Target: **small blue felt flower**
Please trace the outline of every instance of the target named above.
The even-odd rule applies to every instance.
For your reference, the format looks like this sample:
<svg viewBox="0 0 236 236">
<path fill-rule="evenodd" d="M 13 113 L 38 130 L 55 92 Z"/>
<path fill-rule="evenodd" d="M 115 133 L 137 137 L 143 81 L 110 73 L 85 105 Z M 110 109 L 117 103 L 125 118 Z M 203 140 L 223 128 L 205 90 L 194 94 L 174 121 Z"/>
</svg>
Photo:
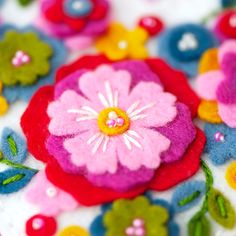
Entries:
<svg viewBox="0 0 236 236">
<path fill-rule="evenodd" d="M 6 98 L 9 103 L 12 103 L 19 99 L 26 101 L 28 101 L 37 90 L 44 85 L 48 85 L 53 83 L 56 70 L 60 65 L 64 63 L 67 55 L 67 51 L 63 43 L 58 40 L 48 36 L 41 32 L 33 26 L 29 26 L 22 29 L 18 29 L 14 26 L 9 24 L 4 24 L 0 26 L 0 40 L 4 39 L 4 34 L 10 31 L 15 31 L 23 33 L 30 32 L 36 33 L 41 40 L 46 43 L 51 47 L 53 51 L 53 55 L 49 60 L 50 67 L 50 71 L 46 75 L 42 76 L 34 83 L 26 86 L 18 84 L 13 86 L 4 86 L 3 93 L 4 97 Z M 22 49 L 17 49 L 20 50 Z"/>
<path fill-rule="evenodd" d="M 162 33 L 158 39 L 158 55 L 169 63 L 174 67 L 185 72 L 188 76 L 192 77 L 196 76 L 198 69 L 198 63 L 201 56 L 207 49 L 214 47 L 218 43 L 212 33 L 202 26 L 194 24 L 183 24 L 178 26 L 168 29 Z"/>
<path fill-rule="evenodd" d="M 225 162 L 231 158 L 236 159 L 236 129 L 231 128 L 225 125 L 226 124 L 221 124 L 217 125 L 207 123 L 204 128 L 207 139 L 207 141 L 205 149 L 206 153 L 208 153 L 211 160 L 212 160 L 213 164 L 218 165 L 224 164 Z"/>
</svg>

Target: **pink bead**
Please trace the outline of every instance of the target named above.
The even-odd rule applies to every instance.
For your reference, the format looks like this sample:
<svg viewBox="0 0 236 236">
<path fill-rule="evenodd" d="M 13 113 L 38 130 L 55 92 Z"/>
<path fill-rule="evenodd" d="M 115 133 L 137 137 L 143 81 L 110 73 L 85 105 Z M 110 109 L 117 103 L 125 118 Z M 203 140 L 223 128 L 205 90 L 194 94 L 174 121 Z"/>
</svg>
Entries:
<svg viewBox="0 0 236 236">
<path fill-rule="evenodd" d="M 134 236 L 135 232 L 135 228 L 133 227 L 128 227 L 125 231 L 126 235 L 129 236 Z"/>
<path fill-rule="evenodd" d="M 116 125 L 116 121 L 112 119 L 108 119 L 110 120 L 107 120 L 106 125 L 110 127 L 115 127 Z"/>
<path fill-rule="evenodd" d="M 17 67 L 21 65 L 19 64 L 21 64 L 19 59 L 15 57 L 12 59 L 12 64 Z"/>
<path fill-rule="evenodd" d="M 34 219 L 32 223 L 32 227 L 36 230 L 37 230 L 41 229 L 44 225 L 44 221 L 40 218 L 35 218 L 37 219 Z"/>
<path fill-rule="evenodd" d="M 24 55 L 21 59 L 23 63 L 29 63 L 30 61 L 30 57 L 28 55 Z"/>
<path fill-rule="evenodd" d="M 119 118 L 116 119 L 117 125 L 119 126 L 123 126 L 124 122 L 125 122 L 124 119 L 119 117 Z"/>
<path fill-rule="evenodd" d="M 142 219 L 136 218 L 138 219 L 134 219 L 133 224 L 134 227 L 143 227 L 144 225 L 144 221 Z"/>
<path fill-rule="evenodd" d="M 19 58 L 23 56 L 24 56 L 24 52 L 20 50 L 16 52 L 15 57 Z"/>
<path fill-rule="evenodd" d="M 216 132 L 214 136 L 215 140 L 218 142 L 224 142 L 224 135 L 220 132 Z"/>
<path fill-rule="evenodd" d="M 146 232 L 144 228 L 136 228 L 135 231 L 135 236 L 145 236 Z"/>
</svg>

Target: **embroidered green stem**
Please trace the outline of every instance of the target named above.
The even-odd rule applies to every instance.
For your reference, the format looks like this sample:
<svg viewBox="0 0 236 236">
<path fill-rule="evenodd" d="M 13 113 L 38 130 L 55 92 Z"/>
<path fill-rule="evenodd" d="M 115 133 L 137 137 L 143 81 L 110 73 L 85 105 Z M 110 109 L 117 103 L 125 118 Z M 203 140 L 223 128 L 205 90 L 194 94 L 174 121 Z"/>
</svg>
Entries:
<svg viewBox="0 0 236 236">
<path fill-rule="evenodd" d="M 216 200 L 219 210 L 220 215 L 224 218 L 227 218 L 227 212 L 225 206 L 225 201 L 223 197 L 221 196 L 217 196 Z"/>
<path fill-rule="evenodd" d="M 33 169 L 31 168 L 23 165 L 14 163 L 6 159 L 2 158 L 2 160 L 0 157 L 0 163 L 5 164 L 11 167 L 13 167 L 19 169 L 25 169 L 37 171 L 39 170 Z"/>
<path fill-rule="evenodd" d="M 196 225 L 195 231 L 193 236 L 202 236 L 202 226 L 201 222 L 198 221 Z"/>
<path fill-rule="evenodd" d="M 15 143 L 14 139 L 10 136 L 8 136 L 7 139 L 9 146 L 14 157 L 15 156 L 16 156 L 18 152 L 16 143 Z"/>
<path fill-rule="evenodd" d="M 22 174 L 18 174 L 16 175 L 4 180 L 2 183 L 2 185 L 7 185 L 13 182 L 15 182 L 20 180 L 26 175 Z"/>
<path fill-rule="evenodd" d="M 178 204 L 179 206 L 183 206 L 191 202 L 198 197 L 201 193 L 200 191 L 197 191 L 187 197 L 179 201 Z"/>
</svg>

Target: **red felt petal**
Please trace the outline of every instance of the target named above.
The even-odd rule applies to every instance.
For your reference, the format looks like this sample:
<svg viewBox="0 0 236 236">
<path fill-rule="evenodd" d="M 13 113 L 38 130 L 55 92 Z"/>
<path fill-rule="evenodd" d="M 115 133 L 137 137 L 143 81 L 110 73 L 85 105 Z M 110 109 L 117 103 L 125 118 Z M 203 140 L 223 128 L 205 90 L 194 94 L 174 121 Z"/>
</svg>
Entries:
<svg viewBox="0 0 236 236">
<path fill-rule="evenodd" d="M 82 30 L 83 26 L 84 27 L 86 23 L 86 19 L 70 18 L 72 17 L 65 16 L 64 18 L 64 22 L 72 29 L 76 31 L 78 31 Z"/>
<path fill-rule="evenodd" d="M 54 218 L 53 217 L 49 217 L 42 215 L 38 214 L 30 218 L 26 223 L 26 234 L 29 236 L 51 236 L 55 235 L 57 228 L 57 224 Z"/>
<path fill-rule="evenodd" d="M 48 20 L 53 22 L 56 23 L 60 23 L 63 19 L 63 14 L 64 16 L 63 12 L 62 5 L 63 0 L 57 0 L 53 5 L 49 7 L 45 10 L 45 8 L 43 11 L 44 15 Z"/>
<path fill-rule="evenodd" d="M 21 118 L 21 126 L 25 135 L 27 139 L 28 144 L 28 148 L 30 152 L 35 158 L 44 162 L 47 162 L 51 157 L 48 152 L 45 146 L 45 141 L 49 135 L 49 132 L 47 128 L 50 120 L 46 113 L 48 104 L 53 98 L 53 86 L 46 86 L 39 89 L 35 94 L 31 101 L 30 101 L 29 105 Z"/>
<path fill-rule="evenodd" d="M 105 188 L 101 188 L 94 185 L 90 182 L 83 176 L 70 174 L 64 172 L 58 164 L 54 160 L 48 164 L 46 170 L 46 174 L 48 178 L 52 183 L 65 191 L 69 193 L 81 204 L 87 206 L 91 206 L 110 202 L 117 199 L 122 198 L 132 198 L 144 192 L 149 186 L 141 186 L 130 191 L 124 192 L 117 192 L 113 190 Z"/>
<path fill-rule="evenodd" d="M 200 165 L 200 157 L 205 145 L 206 139 L 204 134 L 201 130 L 197 128 L 197 132 L 195 141 L 191 144 L 182 159 L 176 162 L 174 162 L 170 164 L 164 164 L 158 169 L 154 178 L 151 183 L 151 189 L 154 190 L 161 191 L 166 190 L 189 178 L 195 174 L 199 169 Z"/>
<path fill-rule="evenodd" d="M 147 59 L 146 61 L 147 63 L 150 67 L 159 77 L 161 81 L 164 86 L 165 90 L 173 94 L 177 97 L 179 101 L 187 105 L 189 108 L 191 112 L 193 118 L 196 117 L 199 104 L 200 104 L 200 100 L 199 98 L 194 91 L 193 91 L 188 83 L 188 80 L 186 76 L 181 72 L 171 68 L 171 67 L 162 60 L 160 59 Z"/>
<path fill-rule="evenodd" d="M 94 2 L 94 6 L 93 10 L 90 15 L 89 18 L 93 20 L 98 20 L 104 18 L 106 15 L 108 10 L 108 6 L 104 4 L 97 4 L 95 0 Z"/>
</svg>

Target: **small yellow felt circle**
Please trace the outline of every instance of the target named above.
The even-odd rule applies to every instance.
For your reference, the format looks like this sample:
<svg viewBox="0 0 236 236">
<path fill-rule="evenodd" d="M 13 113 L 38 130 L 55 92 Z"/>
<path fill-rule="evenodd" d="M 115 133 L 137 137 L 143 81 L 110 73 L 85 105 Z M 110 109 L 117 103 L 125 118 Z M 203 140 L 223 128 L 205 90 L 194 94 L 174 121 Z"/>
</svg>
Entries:
<svg viewBox="0 0 236 236">
<path fill-rule="evenodd" d="M 206 51 L 201 58 L 200 62 L 199 63 L 199 73 L 205 73 L 209 71 L 215 70 L 219 70 L 220 68 L 219 62 L 218 59 L 218 50 L 217 48 L 213 48 Z"/>
<path fill-rule="evenodd" d="M 117 135 L 122 134 L 128 130 L 130 125 L 130 120 L 128 116 L 124 111 L 119 108 L 115 107 L 111 107 L 113 108 L 107 108 L 103 110 L 99 113 L 98 120 L 97 120 L 100 131 L 109 136 L 113 136 Z M 124 123 L 122 126 L 110 127 L 106 125 L 108 118 L 110 112 L 114 112 L 118 115 L 117 116 L 124 119 Z"/>
<path fill-rule="evenodd" d="M 202 100 L 198 108 L 198 115 L 201 119 L 211 123 L 222 123 L 222 119 L 221 118 L 218 114 L 218 106 L 217 102 L 213 101 L 210 101 Z"/>
<path fill-rule="evenodd" d="M 61 231 L 58 235 L 59 236 L 89 236 L 89 233 L 84 229 L 78 226 L 70 226 L 66 228 Z"/>
<path fill-rule="evenodd" d="M 6 113 L 8 109 L 8 104 L 6 100 L 3 96 L 0 96 L 0 115 L 2 115 Z"/>
<path fill-rule="evenodd" d="M 230 187 L 233 187 L 231 188 L 236 189 L 236 162 L 232 162 L 230 166 L 227 168 L 225 177 Z"/>
</svg>

